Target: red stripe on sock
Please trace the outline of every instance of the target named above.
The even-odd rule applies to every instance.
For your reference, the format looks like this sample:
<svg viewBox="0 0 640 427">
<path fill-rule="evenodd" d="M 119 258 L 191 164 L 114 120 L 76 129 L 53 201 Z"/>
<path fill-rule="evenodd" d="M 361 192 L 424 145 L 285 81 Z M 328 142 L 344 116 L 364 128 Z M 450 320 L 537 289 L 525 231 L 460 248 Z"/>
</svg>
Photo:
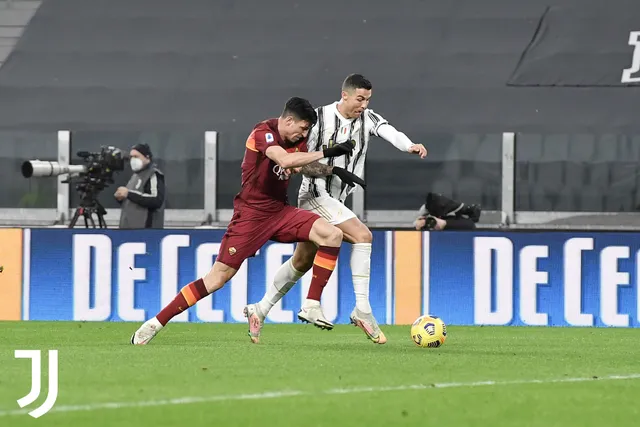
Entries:
<svg viewBox="0 0 640 427">
<path fill-rule="evenodd" d="M 160 323 L 164 326 L 174 317 L 194 305 L 209 294 L 202 279 L 199 279 L 183 287 L 173 300 L 165 307 L 160 312 L 156 317 Z"/>
<path fill-rule="evenodd" d="M 334 259 L 337 258 L 340 251 L 340 247 L 336 247 L 320 246 L 318 249 L 317 253 L 322 253 L 330 256 L 326 257 L 331 259 L 331 255 Z"/>
<path fill-rule="evenodd" d="M 181 291 L 173 300 L 156 315 L 156 317 L 160 323 L 164 326 L 174 317 L 179 314 L 190 307 Z"/>
<path fill-rule="evenodd" d="M 190 284 L 190 286 L 192 286 L 194 293 L 198 299 L 199 300 L 204 298 L 209 295 L 209 293 L 205 286 L 203 279 L 200 278 Z"/>
</svg>

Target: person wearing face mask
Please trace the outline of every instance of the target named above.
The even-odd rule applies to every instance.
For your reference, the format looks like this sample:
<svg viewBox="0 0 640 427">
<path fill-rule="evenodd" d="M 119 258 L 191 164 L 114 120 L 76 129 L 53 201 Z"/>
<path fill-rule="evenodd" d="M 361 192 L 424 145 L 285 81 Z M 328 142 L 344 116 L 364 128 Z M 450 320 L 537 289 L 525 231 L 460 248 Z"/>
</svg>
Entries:
<svg viewBox="0 0 640 427">
<path fill-rule="evenodd" d="M 119 187 L 113 196 L 121 203 L 121 215 L 119 228 L 124 229 L 153 228 L 164 228 L 165 193 L 165 182 L 164 175 L 153 161 L 151 150 L 147 144 L 137 144 L 130 150 L 130 164 L 133 174 L 126 187 Z"/>
</svg>

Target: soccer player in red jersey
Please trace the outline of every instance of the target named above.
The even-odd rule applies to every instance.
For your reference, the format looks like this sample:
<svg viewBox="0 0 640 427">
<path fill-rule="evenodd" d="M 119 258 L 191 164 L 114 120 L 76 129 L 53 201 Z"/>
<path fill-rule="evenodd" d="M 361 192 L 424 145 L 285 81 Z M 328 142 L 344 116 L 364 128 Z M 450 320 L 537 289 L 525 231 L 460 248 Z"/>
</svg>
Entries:
<svg viewBox="0 0 640 427">
<path fill-rule="evenodd" d="M 290 206 L 287 199 L 287 190 L 291 173 L 296 172 L 318 176 L 336 175 L 353 187 L 356 183 L 364 187 L 363 180 L 344 169 L 320 164 L 317 160 L 351 154 L 355 146 L 349 141 L 315 152 L 307 152 L 307 138 L 309 130 L 317 121 L 317 114 L 311 104 L 305 99 L 294 97 L 287 102 L 283 112 L 279 118 L 264 121 L 256 125 L 247 140 L 245 154 L 242 165 L 242 188 L 234 200 L 234 213 L 221 243 L 220 252 L 212 268 L 208 274 L 184 286 L 174 299 L 154 317 L 144 323 L 132 336 L 131 343 L 138 345 L 148 344 L 171 319 L 210 294 L 222 288 L 235 274 L 245 260 L 253 255 L 269 240 L 287 243 L 309 241 L 319 247 L 314 260 L 312 285 L 320 290 L 315 297 L 319 305 L 321 290 L 327 283 L 334 269 L 343 237 L 341 230 L 332 225 L 315 213 Z M 249 320 L 250 334 L 254 343 L 258 341 L 260 326 L 258 317 L 245 310 L 245 314 Z"/>
</svg>

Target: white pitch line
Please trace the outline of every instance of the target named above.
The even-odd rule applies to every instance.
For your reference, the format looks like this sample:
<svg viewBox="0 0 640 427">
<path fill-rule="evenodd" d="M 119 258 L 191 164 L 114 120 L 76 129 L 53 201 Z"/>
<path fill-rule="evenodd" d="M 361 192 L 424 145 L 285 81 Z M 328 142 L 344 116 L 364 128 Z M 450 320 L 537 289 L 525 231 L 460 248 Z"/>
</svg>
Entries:
<svg viewBox="0 0 640 427">
<path fill-rule="evenodd" d="M 490 381 L 437 383 L 394 386 L 377 386 L 367 387 L 337 388 L 318 391 L 287 390 L 250 394 L 238 394 L 192 397 L 132 402 L 112 402 L 81 405 L 71 405 L 54 407 L 49 413 L 56 413 L 91 411 L 109 409 L 137 408 L 219 402 L 226 401 L 275 399 L 279 398 L 303 396 L 334 395 L 361 393 L 371 393 L 436 389 L 451 388 L 467 388 L 485 386 L 496 386 L 561 383 L 588 382 L 640 379 L 640 374 L 630 374 L 626 375 L 616 375 L 597 377 L 590 377 L 539 379 L 503 381 Z M 30 413 L 30 409 L 0 411 L 0 417 L 5 416 L 21 415 Z"/>
</svg>

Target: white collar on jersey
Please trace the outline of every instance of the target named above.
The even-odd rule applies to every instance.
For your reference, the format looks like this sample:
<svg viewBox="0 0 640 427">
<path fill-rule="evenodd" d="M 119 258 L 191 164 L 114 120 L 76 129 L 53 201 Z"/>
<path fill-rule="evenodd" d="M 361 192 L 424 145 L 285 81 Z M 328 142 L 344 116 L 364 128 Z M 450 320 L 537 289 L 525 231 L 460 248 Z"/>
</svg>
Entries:
<svg viewBox="0 0 640 427">
<path fill-rule="evenodd" d="M 342 101 L 337 101 L 333 103 L 333 107 L 337 116 L 338 117 L 343 121 L 350 123 L 354 120 L 356 120 L 354 118 L 350 119 L 344 117 L 340 112 L 338 108 L 338 106 L 341 102 Z"/>
</svg>

